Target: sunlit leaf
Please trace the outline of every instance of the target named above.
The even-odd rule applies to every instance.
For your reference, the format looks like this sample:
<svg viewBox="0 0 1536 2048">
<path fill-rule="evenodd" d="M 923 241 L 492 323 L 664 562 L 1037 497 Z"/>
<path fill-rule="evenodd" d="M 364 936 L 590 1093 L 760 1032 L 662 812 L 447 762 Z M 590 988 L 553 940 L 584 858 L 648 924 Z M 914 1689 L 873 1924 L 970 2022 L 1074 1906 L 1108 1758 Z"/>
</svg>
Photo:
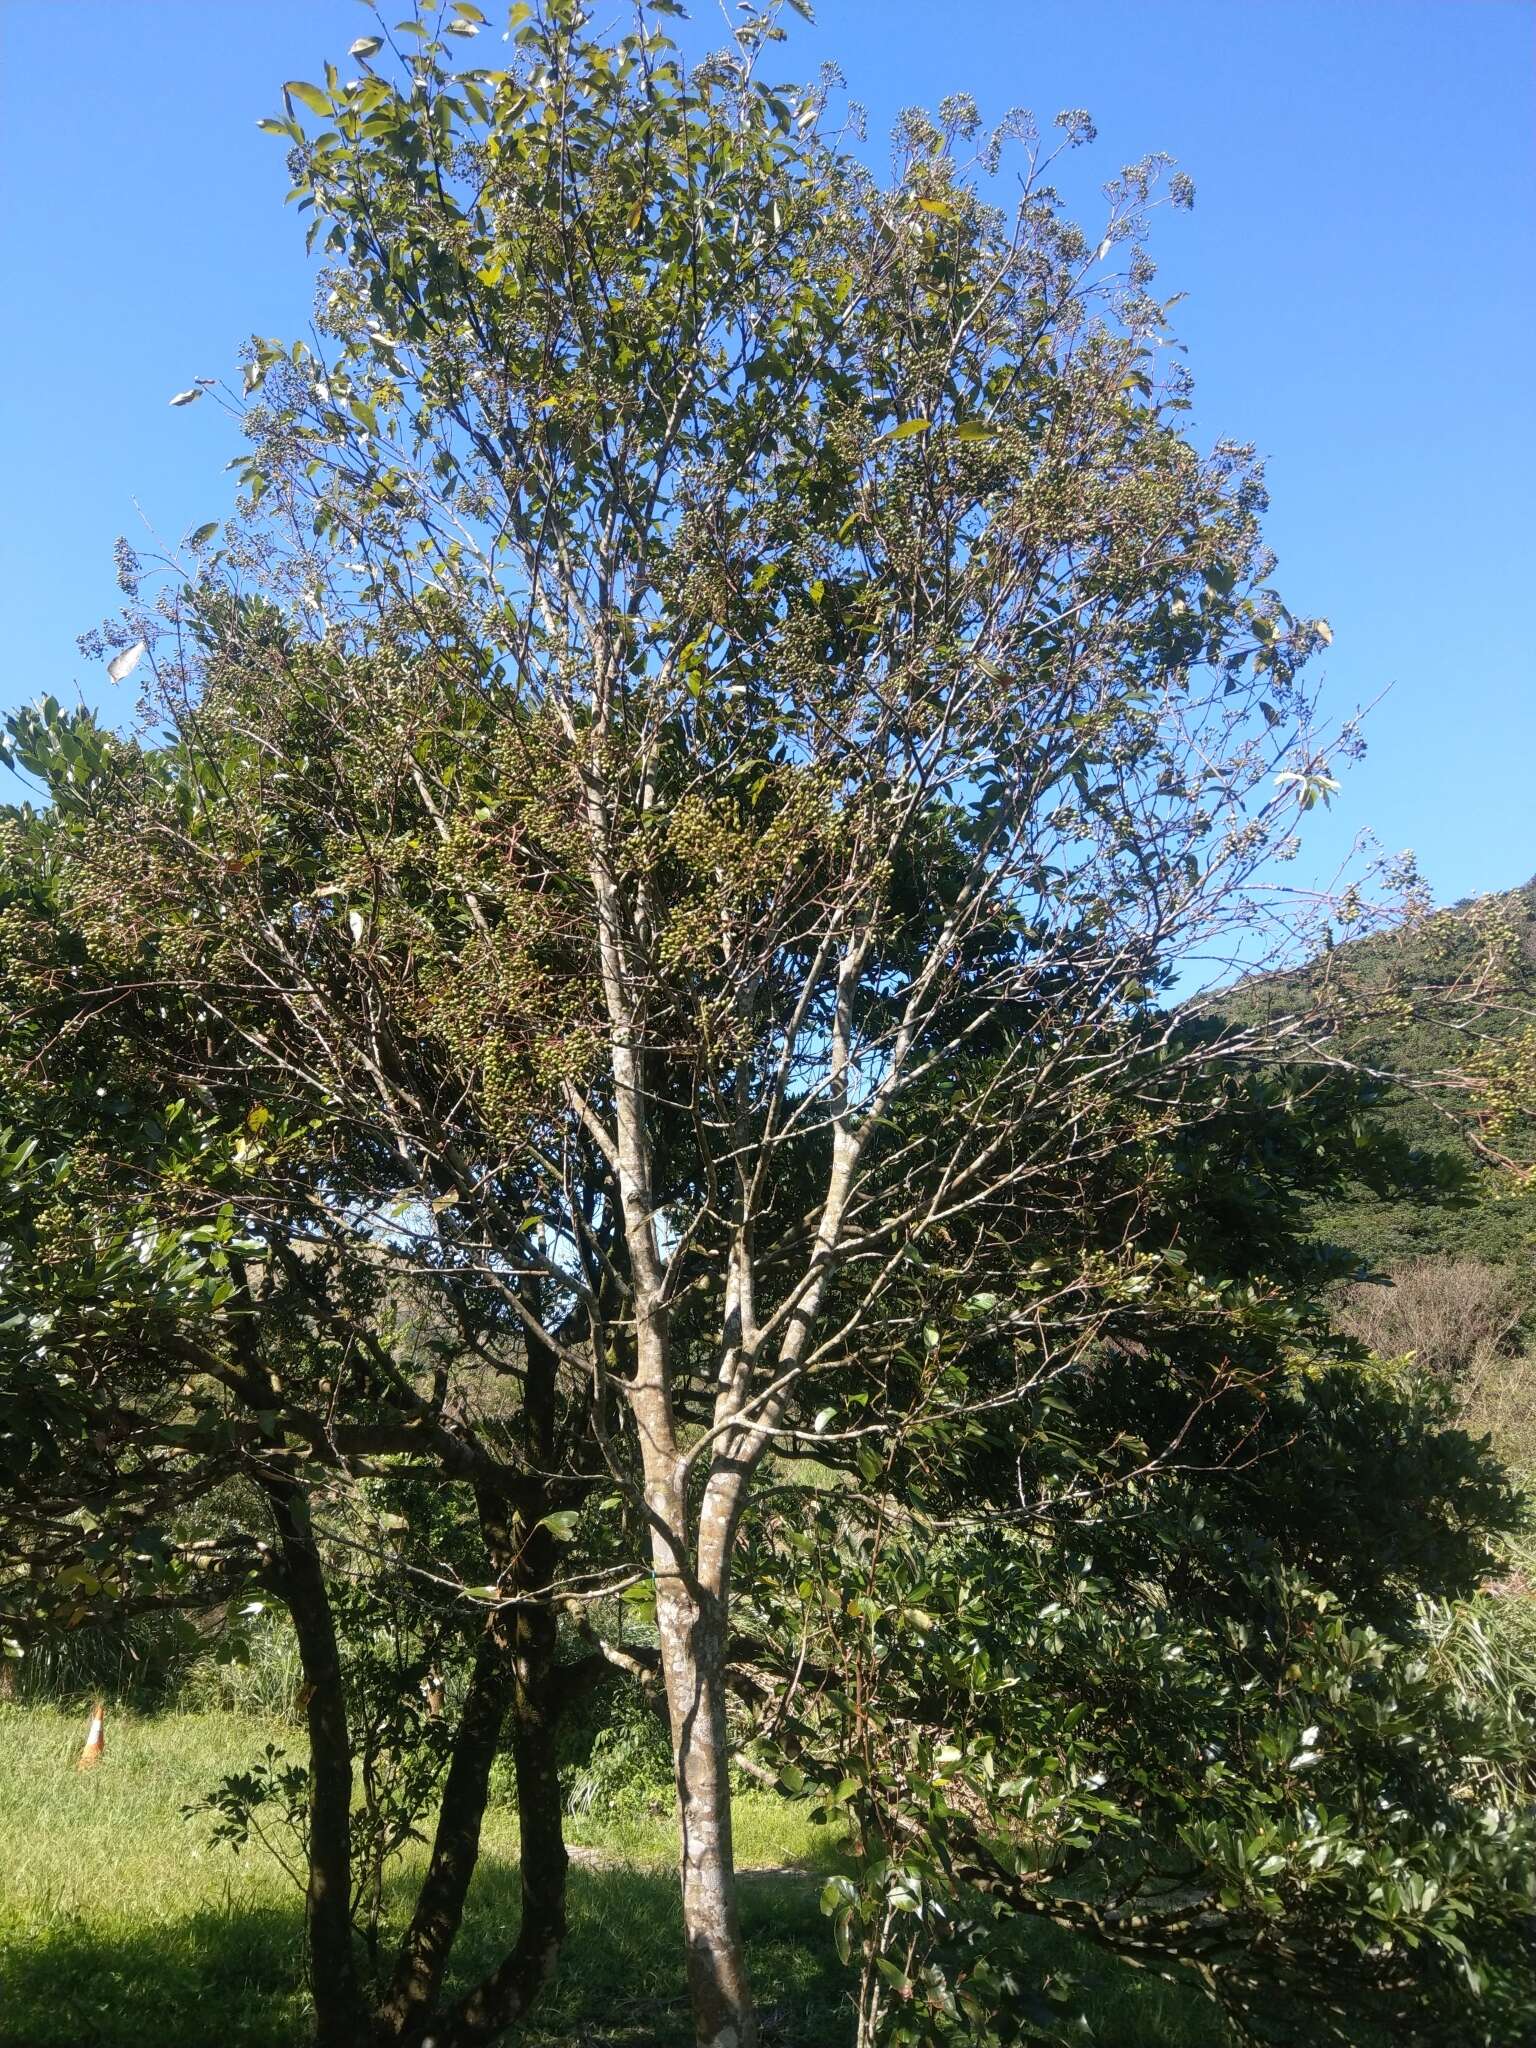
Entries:
<svg viewBox="0 0 1536 2048">
<path fill-rule="evenodd" d="M 322 115 L 330 115 L 333 110 L 331 101 L 319 87 L 301 80 L 285 81 L 284 91 L 313 112 Z"/>
<path fill-rule="evenodd" d="M 927 432 L 933 423 L 927 418 L 915 418 L 904 422 L 878 437 L 874 445 L 878 446 L 886 443 L 905 440 Z"/>
<path fill-rule="evenodd" d="M 121 682 L 134 671 L 146 652 L 146 642 L 142 639 L 135 642 L 112 659 L 107 666 L 108 679 L 115 684 Z"/>
</svg>

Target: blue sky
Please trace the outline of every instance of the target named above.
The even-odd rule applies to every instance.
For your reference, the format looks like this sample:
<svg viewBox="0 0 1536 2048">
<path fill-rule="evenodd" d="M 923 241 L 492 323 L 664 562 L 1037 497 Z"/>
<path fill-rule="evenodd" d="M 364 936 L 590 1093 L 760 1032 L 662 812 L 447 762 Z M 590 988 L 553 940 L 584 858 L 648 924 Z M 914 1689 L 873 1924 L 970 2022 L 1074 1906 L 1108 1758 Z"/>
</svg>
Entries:
<svg viewBox="0 0 1536 2048">
<path fill-rule="evenodd" d="M 1255 441 L 1269 460 L 1278 584 L 1294 609 L 1330 618 L 1327 701 L 1340 715 L 1388 691 L 1368 723 L 1369 753 L 1310 840 L 1306 867 L 1323 874 L 1360 829 L 1392 851 L 1413 847 L 1440 900 L 1525 881 L 1536 869 L 1536 668 L 1531 655 L 1536 594 L 1536 96 L 1536 5 L 1526 0 L 833 0 L 821 0 L 814 29 L 796 26 L 780 67 L 788 77 L 835 58 L 870 115 L 868 153 L 879 164 L 894 111 L 965 87 L 990 117 L 1024 104 L 1045 120 L 1067 105 L 1091 110 L 1100 141 L 1073 162 L 1082 211 L 1091 213 L 1096 182 L 1149 149 L 1168 150 L 1197 181 L 1195 212 L 1160 216 L 1154 244 L 1197 380 L 1196 433 Z M 6 595 L 4 708 L 46 692 L 127 713 L 74 641 L 114 607 L 113 539 L 174 538 L 228 509 L 236 430 L 211 406 L 166 406 L 194 376 L 228 373 L 244 337 L 298 333 L 309 311 L 301 223 L 283 208 L 282 146 L 256 132 L 286 77 L 311 77 L 369 24 L 357 0 L 0 0 L 0 261 L 10 290 L 0 340 L 5 495 L 0 510 L 0 585 Z M 719 7 L 698 5 L 686 42 L 718 41 Z"/>
</svg>

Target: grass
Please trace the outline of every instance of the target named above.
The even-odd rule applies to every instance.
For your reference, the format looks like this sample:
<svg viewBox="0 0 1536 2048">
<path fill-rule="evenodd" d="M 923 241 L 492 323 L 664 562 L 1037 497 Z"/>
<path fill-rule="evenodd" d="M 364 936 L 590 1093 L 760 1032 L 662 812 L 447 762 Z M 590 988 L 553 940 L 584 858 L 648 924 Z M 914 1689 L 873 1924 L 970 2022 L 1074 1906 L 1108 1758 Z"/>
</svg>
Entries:
<svg viewBox="0 0 1536 2048">
<path fill-rule="evenodd" d="M 0 1706 L 0 2042 L 7 2048 L 261 2048 L 292 2048 L 306 2039 L 301 1912 L 293 1886 L 263 1853 L 209 1848 L 205 1822 L 182 1820 L 180 1810 L 273 1739 L 296 1754 L 302 1746 L 292 1727 L 224 1713 L 109 1714 L 106 1758 L 94 1773 L 75 1771 L 85 1716 L 38 1706 Z M 571 1932 L 557 1977 L 531 2028 L 515 2037 L 538 2048 L 684 2048 L 691 2035 L 681 1995 L 680 1930 L 671 1821 L 642 1813 L 604 1824 L 590 1814 L 572 1822 Z M 745 1869 L 742 1915 L 769 2040 L 780 2048 L 837 2048 L 851 2040 L 847 1975 L 836 1962 L 812 1873 L 835 1865 L 838 1843 L 797 1805 L 749 1791 L 737 1804 L 738 1857 Z M 1095 1971 L 1096 2038 L 1117 2048 L 1225 2048 L 1229 2038 L 1215 2013 L 1185 1988 L 1102 1964 L 1052 1933 L 1040 1941 L 1039 1965 Z M 463 1978 L 480 1976 L 504 1949 L 517 1918 L 516 1815 L 500 1807 L 488 1814 L 483 1854 L 456 1960 Z M 411 1894 L 412 1865 L 396 1881 L 402 1910 Z"/>
</svg>

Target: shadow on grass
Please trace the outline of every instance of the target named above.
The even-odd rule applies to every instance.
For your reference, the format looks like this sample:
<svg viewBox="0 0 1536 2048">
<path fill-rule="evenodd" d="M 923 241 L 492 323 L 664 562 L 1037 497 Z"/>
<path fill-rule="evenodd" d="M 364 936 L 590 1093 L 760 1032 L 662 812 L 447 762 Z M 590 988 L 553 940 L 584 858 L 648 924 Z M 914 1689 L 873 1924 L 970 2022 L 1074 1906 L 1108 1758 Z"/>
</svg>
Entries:
<svg viewBox="0 0 1536 2048">
<path fill-rule="evenodd" d="M 176 1921 L 61 1920 L 20 1945 L 0 1947 L 0 2043 L 9 2048 L 293 2048 L 308 2037 L 299 1904 L 292 1907 L 202 1909 Z M 656 1871 L 572 1868 L 569 1936 L 558 1972 L 528 2027 L 508 2038 L 548 2048 L 684 2048 L 692 2039 L 682 1992 L 680 1913 L 676 1881 Z M 848 1976 L 836 1962 L 813 1876 L 756 1876 L 743 1885 L 743 1923 L 765 2021 L 765 2039 L 779 2048 L 835 2048 L 852 2039 Z M 455 1980 L 470 1983 L 495 1964 L 515 1936 L 519 1909 L 517 1867 L 488 1858 L 482 1864 L 456 1953 Z"/>
<path fill-rule="evenodd" d="M 298 1896 L 291 1904 L 200 1907 L 180 1919 L 61 1918 L 20 1941 L 0 1934 L 0 2048 L 298 2048 L 310 2037 Z M 507 2038 L 523 2048 L 689 2048 L 692 2038 L 683 1992 L 681 1921 L 676 1878 L 654 1869 L 572 1864 L 569 1932 L 557 1973 L 527 2026 Z M 813 1872 L 744 1872 L 740 1905 L 754 1981 L 763 2012 L 765 2048 L 851 2048 L 853 1978 L 837 1962 Z M 1068 1970 L 1087 1986 L 1094 2035 L 1107 2048 L 1224 2048 L 1232 2040 L 1219 2014 L 1190 1988 L 1116 1965 L 1057 1930 L 1043 1926 L 1024 1932 L 1021 1949 L 1029 1977 Z M 455 1955 L 454 1985 L 475 1982 L 498 1962 L 515 1936 L 519 1912 L 517 1866 L 488 1854 L 482 1860 Z M 403 1874 L 390 1901 L 400 1920 L 409 1909 L 415 1882 Z"/>
<path fill-rule="evenodd" d="M 9 1929 L 0 1953 L 0 2040 L 9 2048 L 128 2048 L 128 2043 L 160 2043 L 166 2048 L 291 2048 L 306 2032 L 300 1911 L 275 1908 L 201 1908 L 181 1920 L 63 1917 L 26 1939 Z"/>
</svg>

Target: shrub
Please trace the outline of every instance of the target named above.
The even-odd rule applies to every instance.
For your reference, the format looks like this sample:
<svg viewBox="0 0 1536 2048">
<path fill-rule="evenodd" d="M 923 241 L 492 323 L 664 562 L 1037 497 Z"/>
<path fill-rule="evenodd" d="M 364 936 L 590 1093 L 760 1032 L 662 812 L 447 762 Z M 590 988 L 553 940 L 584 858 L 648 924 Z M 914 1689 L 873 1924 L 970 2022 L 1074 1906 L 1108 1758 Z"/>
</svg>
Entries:
<svg viewBox="0 0 1536 2048">
<path fill-rule="evenodd" d="M 1386 1358 L 1412 1355 L 1422 1368 L 1455 1384 L 1463 1424 L 1474 1434 L 1490 1436 L 1507 1464 L 1524 1471 L 1536 1470 L 1536 1388 L 1526 1336 L 1526 1322 L 1536 1306 L 1530 1289 L 1512 1269 L 1477 1260 L 1432 1256 L 1410 1261 L 1392 1270 L 1389 1286 L 1358 1284 L 1343 1290 L 1339 1317 L 1351 1336 Z"/>
</svg>

